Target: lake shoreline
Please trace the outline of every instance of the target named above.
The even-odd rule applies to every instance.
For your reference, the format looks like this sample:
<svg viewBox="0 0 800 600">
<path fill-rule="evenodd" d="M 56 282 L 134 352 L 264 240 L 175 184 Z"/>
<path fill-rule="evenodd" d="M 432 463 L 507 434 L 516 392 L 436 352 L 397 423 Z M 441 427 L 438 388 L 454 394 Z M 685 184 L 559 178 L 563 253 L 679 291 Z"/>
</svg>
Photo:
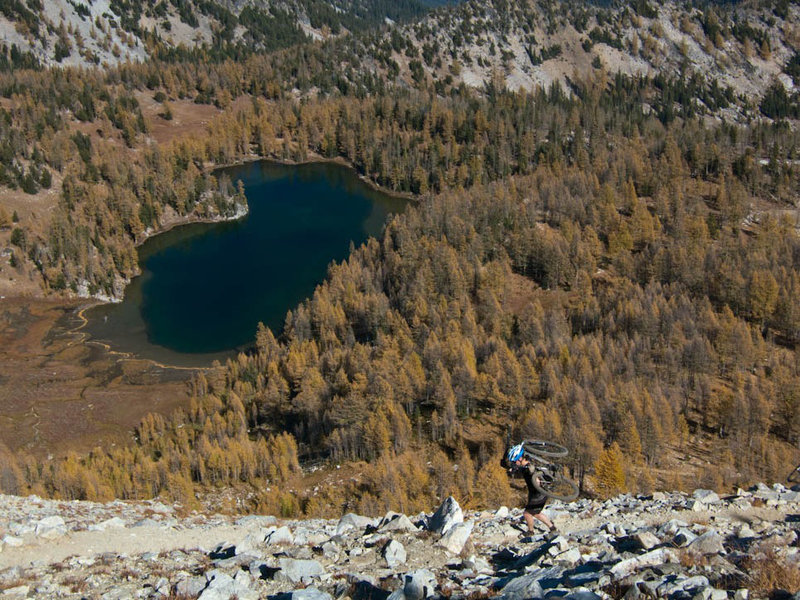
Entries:
<svg viewBox="0 0 800 600">
<path fill-rule="evenodd" d="M 169 237 L 152 235 L 138 243 L 139 274 L 126 286 L 123 303 L 93 302 L 80 308 L 91 323 L 78 325 L 92 337 L 133 355 L 154 359 L 162 365 L 187 366 L 208 365 L 218 355 L 225 359 L 252 348 L 258 321 L 280 333 L 287 313 L 312 295 L 317 285 L 324 280 L 329 263 L 347 260 L 349 242 L 359 246 L 370 237 L 380 239 L 388 220 L 408 207 L 408 200 L 399 194 L 388 194 L 358 175 L 356 171 L 341 161 L 311 160 L 300 163 L 255 158 L 213 170 L 214 177 L 244 182 L 249 208 L 247 219 L 228 224 L 231 219 L 171 218 L 160 231 Z M 208 229 L 200 227 L 182 231 L 184 225 L 213 225 Z M 221 326 L 223 313 L 230 313 L 227 326 Z M 282 244 L 292 249 L 288 258 Z M 87 312 L 105 303 L 109 307 Z M 203 323 L 202 329 L 191 323 Z M 223 290 L 237 290 L 233 295 Z"/>
</svg>

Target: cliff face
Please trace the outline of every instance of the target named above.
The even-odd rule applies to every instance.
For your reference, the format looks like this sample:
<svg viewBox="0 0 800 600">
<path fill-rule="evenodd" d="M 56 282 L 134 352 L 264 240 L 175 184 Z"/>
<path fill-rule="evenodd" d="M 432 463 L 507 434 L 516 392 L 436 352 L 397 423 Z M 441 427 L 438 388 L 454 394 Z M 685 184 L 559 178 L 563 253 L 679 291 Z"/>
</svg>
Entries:
<svg viewBox="0 0 800 600">
<path fill-rule="evenodd" d="M 177 508 L 156 502 L 95 504 L 0 496 L 0 595 L 5 598 L 161 598 L 327 600 L 334 598 L 412 600 L 427 598 L 570 598 L 583 600 L 655 598 L 717 600 L 787 595 L 800 585 L 800 571 L 796 513 L 800 507 L 800 492 L 763 485 L 722 498 L 707 489 L 691 494 L 657 493 L 650 497 L 621 496 L 605 501 L 580 500 L 569 504 L 554 502 L 545 509 L 559 528 L 558 535 L 521 532 L 521 510 L 502 507 L 493 512 L 465 512 L 449 497 L 432 516 L 391 513 L 376 519 L 349 514 L 338 520 L 285 521 L 271 516 L 192 515 L 180 517 Z"/>
</svg>

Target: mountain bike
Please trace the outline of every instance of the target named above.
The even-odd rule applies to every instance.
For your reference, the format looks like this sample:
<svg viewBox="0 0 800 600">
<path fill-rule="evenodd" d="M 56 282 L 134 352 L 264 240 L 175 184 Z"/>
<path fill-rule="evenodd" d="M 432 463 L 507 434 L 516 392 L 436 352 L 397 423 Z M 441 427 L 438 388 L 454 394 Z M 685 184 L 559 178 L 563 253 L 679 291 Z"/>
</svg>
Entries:
<svg viewBox="0 0 800 600">
<path fill-rule="evenodd" d="M 534 488 L 539 492 L 551 498 L 569 502 L 576 499 L 579 493 L 578 486 L 572 481 L 563 475 L 564 467 L 550 459 L 566 457 L 570 451 L 565 447 L 545 440 L 526 440 L 522 443 L 524 455 L 535 467 L 535 476 L 533 482 Z"/>
</svg>

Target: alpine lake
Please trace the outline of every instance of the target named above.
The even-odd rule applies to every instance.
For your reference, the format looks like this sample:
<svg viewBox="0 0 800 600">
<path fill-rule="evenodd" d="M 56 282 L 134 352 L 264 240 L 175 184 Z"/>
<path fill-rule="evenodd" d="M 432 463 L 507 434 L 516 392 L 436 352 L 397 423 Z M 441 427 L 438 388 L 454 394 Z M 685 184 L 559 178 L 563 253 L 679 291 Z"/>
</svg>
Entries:
<svg viewBox="0 0 800 600">
<path fill-rule="evenodd" d="M 403 210 L 408 201 L 379 192 L 358 178 L 353 170 L 335 163 L 311 163 L 291 166 L 264 161 L 220 169 L 214 175 L 226 174 L 234 182 L 242 180 L 249 207 L 248 216 L 236 221 L 184 225 L 148 239 L 138 250 L 142 273 L 127 286 L 123 302 L 99 305 L 85 312 L 87 322 L 81 331 L 114 350 L 172 366 L 203 367 L 253 346 L 259 321 L 280 335 L 287 313 L 312 294 L 316 286 L 325 278 L 329 263 L 347 258 L 351 243 L 358 246 L 369 238 L 379 236 L 388 217 Z"/>
</svg>

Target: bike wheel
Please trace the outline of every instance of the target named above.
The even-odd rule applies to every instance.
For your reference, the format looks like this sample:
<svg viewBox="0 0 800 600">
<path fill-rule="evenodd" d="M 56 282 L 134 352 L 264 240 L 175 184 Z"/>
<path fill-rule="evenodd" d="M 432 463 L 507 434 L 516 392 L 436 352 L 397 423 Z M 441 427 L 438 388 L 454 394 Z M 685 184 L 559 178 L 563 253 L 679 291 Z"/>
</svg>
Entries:
<svg viewBox="0 0 800 600">
<path fill-rule="evenodd" d="M 539 492 L 551 498 L 568 502 L 576 499 L 579 494 L 578 486 L 570 480 L 560 475 L 556 475 L 546 480 L 543 478 L 538 481 L 534 479 L 533 484 L 535 489 Z"/>
<path fill-rule="evenodd" d="M 540 440 L 527 440 L 522 443 L 524 451 L 542 456 L 557 457 L 563 457 L 568 454 L 568 450 L 566 447 L 548 441 Z"/>
<path fill-rule="evenodd" d="M 787 482 L 792 483 L 800 483 L 800 464 L 787 476 Z"/>
</svg>

